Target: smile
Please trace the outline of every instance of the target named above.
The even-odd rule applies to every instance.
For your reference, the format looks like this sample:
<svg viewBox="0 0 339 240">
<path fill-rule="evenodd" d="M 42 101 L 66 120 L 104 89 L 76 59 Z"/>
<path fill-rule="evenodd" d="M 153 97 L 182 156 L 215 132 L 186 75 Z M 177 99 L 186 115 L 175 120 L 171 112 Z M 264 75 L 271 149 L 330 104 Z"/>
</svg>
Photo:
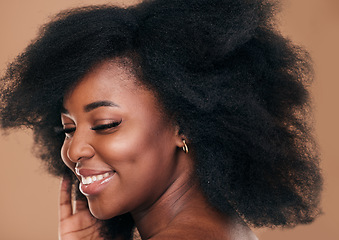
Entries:
<svg viewBox="0 0 339 240">
<path fill-rule="evenodd" d="M 82 184 L 87 185 L 97 181 L 103 180 L 103 179 L 108 177 L 109 176 L 111 175 L 107 172 L 106 173 L 97 175 L 89 176 L 86 177 L 82 176 L 81 175 L 81 180 Z"/>
<path fill-rule="evenodd" d="M 115 178 L 116 171 L 112 170 L 99 170 L 91 169 L 79 168 L 75 168 L 76 175 L 77 175 L 80 181 L 79 190 L 86 196 L 93 196 L 98 194 L 105 189 L 108 184 Z"/>
</svg>

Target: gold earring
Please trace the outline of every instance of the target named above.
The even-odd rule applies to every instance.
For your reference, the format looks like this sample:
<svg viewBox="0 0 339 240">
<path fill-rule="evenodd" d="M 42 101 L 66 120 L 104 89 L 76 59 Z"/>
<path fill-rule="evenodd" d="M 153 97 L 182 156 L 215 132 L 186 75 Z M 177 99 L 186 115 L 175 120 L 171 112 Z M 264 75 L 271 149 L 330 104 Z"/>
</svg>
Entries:
<svg viewBox="0 0 339 240">
<path fill-rule="evenodd" d="M 185 140 L 182 140 L 184 145 L 182 148 L 185 153 L 187 154 L 189 151 L 188 147 Z"/>
</svg>

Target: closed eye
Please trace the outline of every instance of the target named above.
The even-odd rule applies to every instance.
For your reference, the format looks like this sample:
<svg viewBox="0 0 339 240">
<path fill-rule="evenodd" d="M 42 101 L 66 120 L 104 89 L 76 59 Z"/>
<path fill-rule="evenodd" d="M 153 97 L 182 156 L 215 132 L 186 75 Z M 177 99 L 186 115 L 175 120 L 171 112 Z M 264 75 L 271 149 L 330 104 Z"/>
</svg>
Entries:
<svg viewBox="0 0 339 240">
<path fill-rule="evenodd" d="M 64 128 L 63 131 L 65 134 L 68 134 L 73 132 L 77 129 L 75 128 Z"/>
<path fill-rule="evenodd" d="M 77 129 L 75 127 L 69 128 L 58 127 L 54 127 L 54 132 L 57 134 L 68 134 L 73 132 Z"/>
<path fill-rule="evenodd" d="M 92 127 L 89 129 L 96 131 L 100 131 L 109 130 L 114 128 L 118 126 L 119 126 L 122 121 L 121 119 L 120 121 L 112 122 L 107 124 L 103 124 Z M 74 127 L 69 128 L 55 127 L 54 130 L 57 134 L 65 134 L 67 138 L 71 137 L 71 136 L 76 130 L 76 128 Z"/>
<path fill-rule="evenodd" d="M 65 138 L 70 138 L 72 136 L 76 129 L 75 127 L 69 128 L 59 127 L 55 127 L 54 129 L 55 133 L 59 135 L 59 134 L 63 134 L 67 137 Z"/>
<path fill-rule="evenodd" d="M 118 126 L 122 121 L 121 119 L 120 121 L 108 123 L 109 124 L 96 125 L 98 126 L 91 127 L 91 130 L 95 130 L 96 131 L 108 129 L 114 128 Z"/>
</svg>

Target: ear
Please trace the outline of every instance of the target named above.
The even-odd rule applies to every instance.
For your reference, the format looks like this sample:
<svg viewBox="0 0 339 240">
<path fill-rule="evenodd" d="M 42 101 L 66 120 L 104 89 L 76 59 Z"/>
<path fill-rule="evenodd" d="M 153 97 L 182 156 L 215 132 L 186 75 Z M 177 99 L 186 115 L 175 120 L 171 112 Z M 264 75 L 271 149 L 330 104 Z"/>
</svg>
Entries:
<svg viewBox="0 0 339 240">
<path fill-rule="evenodd" d="M 187 144 L 187 141 L 188 143 L 186 136 L 183 134 L 179 134 L 180 129 L 178 125 L 176 125 L 175 128 L 175 140 L 176 146 L 180 148 L 184 147 L 184 143 L 183 140 L 185 140 Z"/>
</svg>

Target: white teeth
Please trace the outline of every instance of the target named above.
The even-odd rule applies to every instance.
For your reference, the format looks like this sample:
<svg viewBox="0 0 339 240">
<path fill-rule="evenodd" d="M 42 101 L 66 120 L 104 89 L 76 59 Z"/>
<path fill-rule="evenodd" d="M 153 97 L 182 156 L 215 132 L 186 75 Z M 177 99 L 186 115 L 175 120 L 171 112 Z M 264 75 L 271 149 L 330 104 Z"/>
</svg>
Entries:
<svg viewBox="0 0 339 240">
<path fill-rule="evenodd" d="M 103 179 L 108 177 L 110 175 L 107 171 L 106 173 L 98 175 L 90 176 L 86 177 L 82 177 L 82 184 L 87 185 L 92 183 Z"/>
<path fill-rule="evenodd" d="M 90 177 L 86 177 L 86 183 L 88 184 L 92 183 L 92 178 Z"/>
</svg>

